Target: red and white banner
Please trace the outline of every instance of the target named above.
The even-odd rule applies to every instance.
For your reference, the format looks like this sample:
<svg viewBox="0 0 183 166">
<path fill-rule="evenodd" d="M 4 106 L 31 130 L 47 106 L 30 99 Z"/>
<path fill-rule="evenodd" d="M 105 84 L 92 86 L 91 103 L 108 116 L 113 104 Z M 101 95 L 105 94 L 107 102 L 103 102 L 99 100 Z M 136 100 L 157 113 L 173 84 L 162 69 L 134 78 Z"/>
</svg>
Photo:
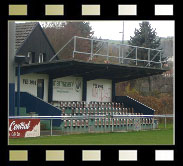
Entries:
<svg viewBox="0 0 183 166">
<path fill-rule="evenodd" d="M 9 138 L 17 138 L 32 137 L 36 137 L 40 136 L 40 119 L 9 119 Z"/>
</svg>

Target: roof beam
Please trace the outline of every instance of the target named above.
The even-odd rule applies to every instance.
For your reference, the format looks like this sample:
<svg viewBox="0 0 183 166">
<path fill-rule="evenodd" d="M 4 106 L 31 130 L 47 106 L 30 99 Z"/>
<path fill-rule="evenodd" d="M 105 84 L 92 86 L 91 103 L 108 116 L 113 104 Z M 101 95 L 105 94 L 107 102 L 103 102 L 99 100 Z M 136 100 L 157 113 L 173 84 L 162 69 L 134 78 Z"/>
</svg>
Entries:
<svg viewBox="0 0 183 166">
<path fill-rule="evenodd" d="M 143 75 L 143 74 L 136 76 L 127 77 L 119 79 L 116 79 L 116 84 L 118 82 L 122 82 L 131 80 L 140 78 L 147 77 L 154 75 L 162 74 L 162 72 L 157 72 L 159 73 L 154 73 Z"/>
</svg>

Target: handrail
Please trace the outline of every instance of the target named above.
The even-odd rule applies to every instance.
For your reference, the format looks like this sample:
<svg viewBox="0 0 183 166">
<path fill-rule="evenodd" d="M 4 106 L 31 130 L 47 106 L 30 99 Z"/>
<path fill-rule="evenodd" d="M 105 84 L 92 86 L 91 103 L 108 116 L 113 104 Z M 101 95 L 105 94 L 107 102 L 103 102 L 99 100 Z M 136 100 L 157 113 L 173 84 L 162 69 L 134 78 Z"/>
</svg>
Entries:
<svg viewBox="0 0 183 166">
<path fill-rule="evenodd" d="M 97 118 L 108 117 L 108 115 L 86 115 L 78 116 L 74 116 L 70 115 L 72 116 L 9 116 L 9 119 L 65 119 L 69 118 L 67 119 L 71 118 L 75 119 L 80 118 L 78 119 L 83 118 Z M 112 114 L 111 116 L 115 118 L 137 118 L 135 117 L 144 118 L 142 117 L 146 118 L 145 117 L 153 118 L 157 117 L 155 118 L 173 118 L 174 116 L 173 114 L 169 114 L 155 115 L 134 115 L 130 114 L 124 115 L 118 115 Z"/>
<path fill-rule="evenodd" d="M 50 62 L 63 50 L 72 40 L 74 37 L 72 37 L 60 50 L 48 61 Z"/>
<path fill-rule="evenodd" d="M 60 120 L 58 119 L 63 120 L 74 120 L 78 119 L 77 120 L 81 119 L 82 120 L 86 119 L 109 118 L 107 115 L 83 115 L 81 116 L 9 116 L 9 119 L 35 119 L 50 120 L 50 131 L 51 129 L 50 134 L 52 137 L 53 133 L 53 120 L 55 119 Z M 112 114 L 110 118 L 112 119 L 112 121 L 117 118 L 134 119 L 140 120 L 142 118 L 148 118 L 152 119 L 156 117 L 159 118 L 165 118 L 165 129 L 166 127 L 166 118 L 170 118 L 171 116 L 173 119 L 174 115 L 173 114 L 161 115 L 129 115 L 131 114 L 125 115 L 116 115 Z M 114 123 L 112 123 L 112 133 L 113 131 L 113 127 Z"/>
<path fill-rule="evenodd" d="M 109 58 L 115 58 L 119 59 L 118 61 L 120 64 L 125 62 L 123 61 L 126 60 L 134 61 L 135 63 L 134 65 L 138 65 L 140 61 L 141 62 L 147 62 L 147 64 L 143 64 L 145 68 L 146 67 L 151 67 L 152 64 L 160 64 L 160 68 L 162 68 L 163 64 L 161 64 L 165 61 L 162 61 L 162 53 L 161 55 L 162 50 L 143 47 L 130 45 L 126 44 L 118 44 L 111 42 L 107 40 L 103 40 L 91 38 L 81 37 L 77 36 L 73 36 L 55 55 L 48 61 L 50 62 L 71 42 L 74 38 L 73 50 L 72 54 L 72 58 L 74 59 L 76 53 L 90 55 L 90 60 L 92 60 L 94 56 L 98 56 L 105 57 L 108 62 Z M 90 46 L 89 46 L 91 51 L 90 52 L 86 52 L 78 50 L 77 49 L 77 39 L 82 39 L 90 41 Z M 110 56 L 109 53 L 109 44 L 112 44 L 116 46 L 118 46 L 114 48 L 119 50 L 117 51 L 119 52 L 117 56 Z M 143 59 L 139 59 L 139 53 L 138 49 L 141 49 L 148 50 L 147 55 L 147 60 Z M 98 42 L 102 42 L 102 46 L 95 52 L 94 51 L 94 42 Z M 126 47 L 132 47 L 133 49 L 129 51 L 131 52 L 125 52 L 129 55 L 124 56 L 124 48 Z M 103 46 L 106 51 L 108 53 L 102 54 L 98 53 L 101 49 Z M 134 52 L 135 58 L 126 58 L 133 53 L 135 49 L 135 54 Z M 157 51 L 157 53 L 155 52 L 155 54 L 151 59 L 150 57 L 152 53 L 150 51 Z M 159 55 L 159 57 L 160 57 L 158 62 L 153 60 Z M 106 43 L 108 44 L 104 47 L 104 43 Z M 124 63 L 129 63 L 130 62 L 126 62 Z M 97 47 L 96 45 L 95 47 Z M 134 64 L 130 64 L 132 65 Z M 142 65 L 141 63 L 140 65 Z"/>
<path fill-rule="evenodd" d="M 119 44 L 121 43 L 117 44 L 113 42 L 110 42 L 108 40 L 96 39 L 88 38 L 77 36 L 73 36 L 77 38 L 84 39 L 93 40 L 103 42 L 108 42 L 111 44 L 124 46 L 128 46 L 141 48 L 146 49 L 154 50 L 159 51 L 163 51 L 159 49 L 154 49 L 146 47 L 137 46 L 125 44 Z"/>
</svg>

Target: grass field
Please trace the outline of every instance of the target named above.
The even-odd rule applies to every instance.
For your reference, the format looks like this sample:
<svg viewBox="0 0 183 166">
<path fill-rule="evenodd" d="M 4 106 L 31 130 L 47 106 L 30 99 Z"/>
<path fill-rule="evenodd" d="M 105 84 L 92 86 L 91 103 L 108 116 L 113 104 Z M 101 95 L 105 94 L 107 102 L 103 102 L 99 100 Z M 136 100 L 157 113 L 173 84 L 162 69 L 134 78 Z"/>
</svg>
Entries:
<svg viewBox="0 0 183 166">
<path fill-rule="evenodd" d="M 171 124 L 167 124 L 167 128 L 165 130 L 163 124 L 162 124 L 160 125 L 159 126 L 159 130 L 138 131 L 125 132 L 105 133 L 97 133 L 77 134 L 64 135 L 56 136 L 46 136 L 34 138 L 25 138 L 13 139 L 9 139 L 9 145 L 61 145 L 172 145 L 173 143 L 173 125 Z"/>
</svg>

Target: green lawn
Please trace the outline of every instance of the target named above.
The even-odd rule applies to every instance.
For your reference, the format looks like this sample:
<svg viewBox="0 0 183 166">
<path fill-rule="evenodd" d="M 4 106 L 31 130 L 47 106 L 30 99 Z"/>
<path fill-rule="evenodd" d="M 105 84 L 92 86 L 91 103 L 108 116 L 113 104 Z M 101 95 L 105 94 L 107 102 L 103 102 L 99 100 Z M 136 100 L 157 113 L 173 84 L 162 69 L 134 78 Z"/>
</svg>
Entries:
<svg viewBox="0 0 183 166">
<path fill-rule="evenodd" d="M 173 144 L 173 129 L 172 124 L 167 124 L 167 128 L 165 130 L 163 125 L 159 125 L 160 130 L 137 131 L 125 132 L 105 133 L 97 133 L 77 134 L 66 135 L 56 136 L 48 136 L 33 138 L 31 138 L 9 139 L 9 145 L 53 145 L 57 144 L 62 145 L 90 145 L 88 144 L 95 145 L 168 145 L 166 144 L 171 145 Z"/>
</svg>

